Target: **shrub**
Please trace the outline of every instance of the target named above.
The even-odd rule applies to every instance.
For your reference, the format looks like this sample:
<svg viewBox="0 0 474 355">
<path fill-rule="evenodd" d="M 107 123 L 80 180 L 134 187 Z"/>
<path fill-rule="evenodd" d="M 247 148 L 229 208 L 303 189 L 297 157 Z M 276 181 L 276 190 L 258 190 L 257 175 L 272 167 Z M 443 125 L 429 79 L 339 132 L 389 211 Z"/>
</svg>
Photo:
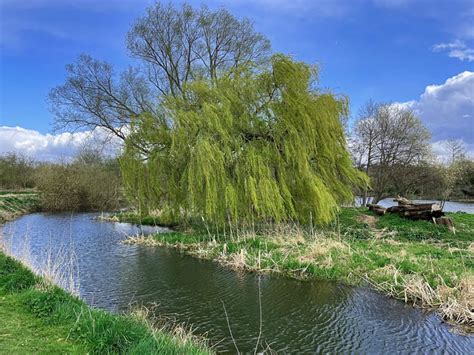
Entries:
<svg viewBox="0 0 474 355">
<path fill-rule="evenodd" d="M 30 188 L 34 186 L 33 174 L 34 170 L 34 164 L 32 160 L 18 153 L 9 153 L 0 155 L 0 188 L 5 189 L 9 189 Z"/>
<path fill-rule="evenodd" d="M 87 162 L 78 161 L 70 164 L 46 164 L 38 168 L 36 175 L 37 186 L 41 193 L 41 203 L 44 210 L 51 211 L 82 211 L 91 210 L 96 211 L 117 209 L 120 203 L 120 175 L 115 165 L 110 162 L 89 163 Z"/>
</svg>

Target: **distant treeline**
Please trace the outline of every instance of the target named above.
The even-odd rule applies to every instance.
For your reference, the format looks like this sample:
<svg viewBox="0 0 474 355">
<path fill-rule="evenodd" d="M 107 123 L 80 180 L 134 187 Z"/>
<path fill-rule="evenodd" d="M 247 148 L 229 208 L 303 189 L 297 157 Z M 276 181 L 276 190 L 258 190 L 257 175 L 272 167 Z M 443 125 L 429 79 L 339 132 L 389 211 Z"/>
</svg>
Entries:
<svg viewBox="0 0 474 355">
<path fill-rule="evenodd" d="M 319 87 L 319 67 L 272 51 L 270 40 L 256 30 L 249 19 L 236 17 L 223 8 L 211 9 L 184 4 L 180 6 L 157 1 L 131 27 L 126 38 L 129 55 L 138 66 L 119 73 L 107 62 L 83 54 L 66 66 L 66 81 L 50 91 L 49 99 L 56 126 L 61 129 L 100 129 L 122 142 L 123 151 L 119 161 L 105 159 L 93 151 L 82 152 L 73 162 L 61 164 L 36 163 L 17 155 L 5 155 L 0 162 L 0 188 L 36 188 L 40 193 L 46 210 L 101 210 L 117 208 L 120 200 L 121 180 L 130 203 L 142 214 L 158 211 L 186 218 L 194 217 L 218 224 L 270 221 L 327 222 L 334 218 L 339 204 L 349 203 L 354 195 L 376 201 L 396 195 L 442 199 L 474 199 L 474 163 L 468 156 L 462 141 L 451 139 L 446 144 L 450 164 L 440 164 L 432 152 L 431 133 L 413 109 L 404 105 L 369 101 L 360 111 L 353 124 L 349 124 L 349 98 Z"/>
<path fill-rule="evenodd" d="M 100 211 L 117 209 L 121 203 L 121 183 L 120 168 L 117 159 L 107 159 L 101 156 L 99 151 L 86 149 L 80 152 L 73 161 L 65 163 L 53 163 L 37 162 L 20 154 L 14 153 L 5 154 L 0 156 L 0 190 L 36 189 L 40 195 L 42 209 L 48 211 Z"/>
<path fill-rule="evenodd" d="M 91 149 L 81 151 L 71 162 L 63 163 L 53 163 L 39 162 L 17 153 L 9 153 L 0 155 L 0 191 L 34 189 L 40 194 L 41 202 L 41 208 L 46 211 L 99 211 L 114 210 L 125 205 L 119 161 L 115 158 L 104 158 L 99 151 Z M 448 164 L 438 164 L 426 162 L 413 166 L 391 166 L 392 179 L 387 179 L 381 189 L 383 197 L 401 195 L 412 197 L 435 199 L 474 200 L 474 164 L 472 160 L 461 157 Z M 374 165 L 369 172 L 373 182 L 382 173 L 384 168 Z M 362 191 L 354 191 L 354 195 L 361 195 Z"/>
<path fill-rule="evenodd" d="M 445 200 L 451 199 L 474 200 L 474 162 L 469 156 L 462 140 L 451 139 L 444 142 L 444 149 L 447 154 L 443 163 L 433 153 L 431 143 L 431 133 L 414 111 L 395 104 L 370 101 L 361 110 L 349 135 L 350 147 L 354 164 L 368 175 L 370 179 L 370 185 L 368 189 L 357 192 L 363 197 L 363 205 L 369 197 L 376 203 L 384 198 L 400 195 L 408 197 L 414 197 Z"/>
<path fill-rule="evenodd" d="M 388 167 L 376 165 L 371 168 L 368 173 L 373 186 L 372 191 L 369 191 L 368 196 L 378 200 L 389 197 L 394 197 L 398 195 L 410 198 L 445 200 L 474 201 L 474 161 L 467 159 L 461 159 L 449 164 L 443 164 L 431 162 L 422 162 L 416 165 L 407 166 L 397 165 Z M 380 175 L 388 175 L 381 185 L 378 180 Z M 364 191 L 360 191 L 355 194 L 362 196 Z"/>
</svg>

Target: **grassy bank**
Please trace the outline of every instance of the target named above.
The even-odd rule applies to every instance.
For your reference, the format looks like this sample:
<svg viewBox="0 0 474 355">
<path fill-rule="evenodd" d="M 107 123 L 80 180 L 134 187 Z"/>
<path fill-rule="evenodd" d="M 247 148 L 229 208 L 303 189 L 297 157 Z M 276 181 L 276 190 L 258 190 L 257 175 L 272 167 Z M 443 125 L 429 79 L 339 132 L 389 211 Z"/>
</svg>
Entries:
<svg viewBox="0 0 474 355">
<path fill-rule="evenodd" d="M 460 213 L 450 214 L 456 226 L 456 235 L 449 232 L 447 228 L 422 221 L 412 221 L 401 218 L 397 215 L 376 216 L 361 208 L 343 208 L 336 222 L 325 228 L 303 228 L 295 225 L 271 226 L 251 232 L 228 229 L 225 234 L 212 232 L 194 227 L 182 232 L 175 232 L 147 237 L 132 238 L 127 242 L 174 247 L 201 258 L 210 259 L 234 268 L 262 272 L 274 272 L 300 278 L 312 278 L 343 281 L 356 285 L 368 283 L 390 296 L 424 307 L 437 309 L 446 320 L 461 324 L 469 331 L 473 331 L 474 321 L 473 307 L 474 303 L 474 242 L 474 215 Z M 118 218 L 131 221 L 130 214 Z M 150 223 L 160 224 L 158 220 L 148 219 Z"/>
<path fill-rule="evenodd" d="M 207 354 L 211 352 L 203 340 L 194 336 L 183 327 L 171 324 L 165 320 L 154 318 L 143 308 L 133 310 L 127 315 L 116 315 L 100 310 L 91 308 L 78 298 L 65 292 L 44 278 L 39 277 L 17 261 L 0 251 L 0 353 L 22 354 L 27 353 L 121 353 L 140 354 L 145 353 L 174 354 Z M 29 190 L 20 192 L 0 192 L 0 224 L 12 219 L 22 214 L 36 210 L 38 205 L 38 196 Z"/>
<path fill-rule="evenodd" d="M 33 211 L 38 209 L 39 203 L 39 199 L 38 195 L 35 191 L 31 190 L 26 190 L 22 191 L 0 191 L 0 224 L 12 219 L 22 214 Z"/>
<path fill-rule="evenodd" d="M 0 252 L 0 324 L 0 352 L 12 353 L 112 353 L 149 354 L 153 353 L 166 354 L 206 354 L 211 352 L 204 343 L 180 327 L 166 325 L 158 320 L 151 320 L 145 309 L 134 310 L 130 315 L 116 315 L 100 310 L 90 308 L 79 299 L 69 294 L 45 280 L 36 276 L 28 269 L 13 259 Z"/>
</svg>

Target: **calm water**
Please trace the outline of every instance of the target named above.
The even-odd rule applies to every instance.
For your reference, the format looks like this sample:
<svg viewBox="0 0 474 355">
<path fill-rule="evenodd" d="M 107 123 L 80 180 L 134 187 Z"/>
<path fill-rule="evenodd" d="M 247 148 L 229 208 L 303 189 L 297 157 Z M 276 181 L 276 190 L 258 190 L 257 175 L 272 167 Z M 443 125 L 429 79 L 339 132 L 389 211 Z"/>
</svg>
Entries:
<svg viewBox="0 0 474 355">
<path fill-rule="evenodd" d="M 230 336 L 223 305 L 226 307 L 232 332 L 240 351 L 253 351 L 259 331 L 259 282 L 263 315 L 263 342 L 269 344 L 273 350 L 295 353 L 433 353 L 467 353 L 474 348 L 474 338 L 454 334 L 434 313 L 427 313 L 381 295 L 366 288 L 354 288 L 331 282 L 304 282 L 272 276 L 263 276 L 234 272 L 211 263 L 186 256 L 170 249 L 124 245 L 120 243 L 126 236 L 140 232 L 140 228 L 126 224 L 95 221 L 93 214 L 63 215 L 32 214 L 20 218 L 4 226 L 0 238 L 6 248 L 19 257 L 24 257 L 29 252 L 31 261 L 38 266 L 45 265 L 50 258 L 60 258 L 69 253 L 77 260 L 74 270 L 78 277 L 80 294 L 89 304 L 114 311 L 127 309 L 130 303 L 158 304 L 158 313 L 175 316 L 179 320 L 193 325 L 197 332 L 207 336 L 218 351 L 236 352 Z M 150 228 L 143 233 L 153 232 Z"/>
<path fill-rule="evenodd" d="M 463 212 L 467 213 L 474 214 L 474 203 L 446 201 L 444 206 L 443 211 L 448 212 Z M 393 202 L 393 198 L 388 198 L 381 200 L 378 204 L 385 207 L 389 207 L 397 204 L 397 202 Z M 433 200 L 411 200 L 417 203 L 439 203 L 439 201 Z M 359 197 L 356 201 L 356 205 L 360 206 L 363 200 Z"/>
</svg>

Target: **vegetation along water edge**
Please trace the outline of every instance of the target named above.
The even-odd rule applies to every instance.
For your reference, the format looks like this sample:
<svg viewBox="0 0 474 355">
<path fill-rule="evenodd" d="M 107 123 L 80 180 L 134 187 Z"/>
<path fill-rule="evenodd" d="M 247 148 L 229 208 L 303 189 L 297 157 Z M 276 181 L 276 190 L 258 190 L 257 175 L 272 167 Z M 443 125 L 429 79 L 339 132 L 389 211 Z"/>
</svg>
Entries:
<svg viewBox="0 0 474 355">
<path fill-rule="evenodd" d="M 68 293 L 54 284 L 49 278 L 36 276 L 29 268 L 0 250 L 0 325 L 0 353 L 104 353 L 121 353 L 138 354 L 149 353 L 172 354 L 208 354 L 214 352 L 208 346 L 205 339 L 196 336 L 184 326 L 175 324 L 166 319 L 154 316 L 149 309 L 142 307 L 132 307 L 128 314 L 114 314 L 88 306 L 80 298 Z M 0 196 L 2 222 L 29 211 L 34 210 L 34 194 L 7 193 Z"/>
<path fill-rule="evenodd" d="M 448 213 L 456 225 L 456 234 L 450 232 L 446 226 L 437 226 L 429 222 L 408 220 L 395 215 L 377 216 L 364 208 L 349 208 L 341 208 L 335 222 L 325 227 L 302 227 L 296 224 L 266 225 L 243 230 L 229 228 L 224 231 L 215 231 L 196 224 L 176 227 L 169 233 L 162 233 L 151 236 L 134 236 L 124 242 L 172 247 L 200 258 L 212 260 L 236 269 L 260 272 L 272 272 L 303 279 L 310 278 L 342 281 L 354 285 L 370 285 L 390 296 L 427 309 L 436 309 L 444 320 L 461 326 L 465 331 L 472 333 L 474 329 L 474 274 L 473 270 L 474 242 L 474 215 L 464 213 Z M 177 225 L 168 221 L 161 222 L 159 217 L 139 217 L 131 212 L 112 215 L 112 220 L 128 221 L 133 223 Z"/>
</svg>

